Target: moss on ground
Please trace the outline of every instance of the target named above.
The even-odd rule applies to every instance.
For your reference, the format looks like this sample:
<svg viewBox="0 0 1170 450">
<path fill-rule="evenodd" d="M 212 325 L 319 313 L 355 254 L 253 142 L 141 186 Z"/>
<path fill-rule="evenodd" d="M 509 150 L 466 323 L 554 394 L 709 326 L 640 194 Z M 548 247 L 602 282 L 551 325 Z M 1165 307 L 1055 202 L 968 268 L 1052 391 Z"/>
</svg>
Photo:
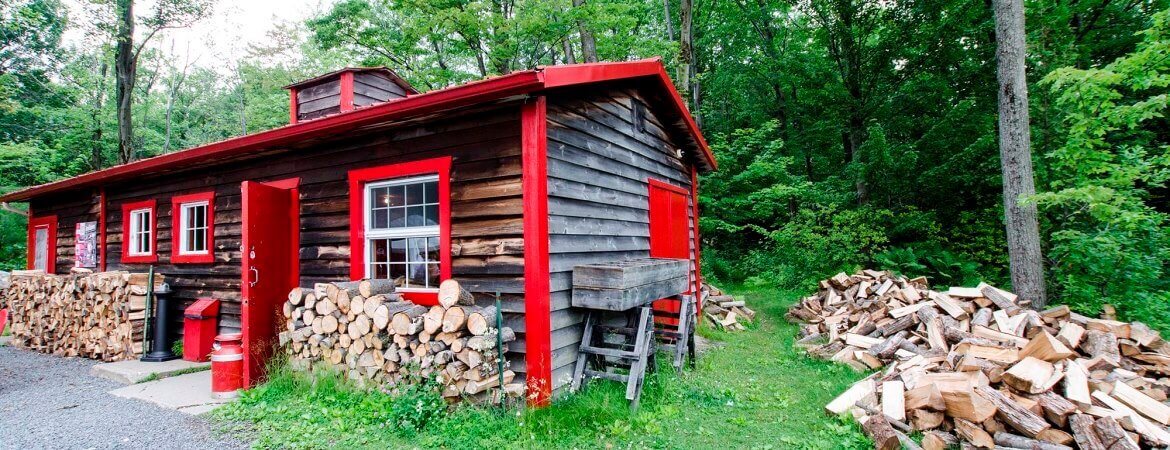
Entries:
<svg viewBox="0 0 1170 450">
<path fill-rule="evenodd" d="M 447 412 L 433 391 L 413 389 L 395 396 L 359 390 L 332 377 L 311 378 L 279 370 L 268 383 L 246 393 L 240 401 L 216 411 L 222 432 L 239 433 L 259 447 L 319 448 L 323 447 L 460 448 L 798 448 L 821 449 L 868 448 L 870 444 L 851 421 L 824 415 L 823 405 L 863 375 L 844 367 L 807 357 L 792 345 L 797 328 L 783 320 L 784 309 L 799 296 L 795 292 L 739 289 L 759 314 L 747 332 L 727 333 L 706 329 L 699 330 L 717 346 L 702 356 L 696 368 L 679 377 L 665 366 L 648 379 L 639 412 L 628 410 L 622 385 L 602 381 L 543 410 L 504 410 L 469 406 Z"/>
</svg>

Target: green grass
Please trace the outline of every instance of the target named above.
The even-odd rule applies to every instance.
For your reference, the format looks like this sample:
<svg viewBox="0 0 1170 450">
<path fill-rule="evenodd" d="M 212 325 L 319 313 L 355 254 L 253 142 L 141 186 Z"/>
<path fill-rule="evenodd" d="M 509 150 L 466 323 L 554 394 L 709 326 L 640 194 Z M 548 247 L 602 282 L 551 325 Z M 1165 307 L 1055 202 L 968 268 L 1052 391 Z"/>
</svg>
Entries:
<svg viewBox="0 0 1170 450">
<path fill-rule="evenodd" d="M 665 366 L 648 379 L 639 412 L 631 413 L 624 398 L 624 385 L 601 381 L 542 410 L 503 410 L 466 406 L 448 412 L 435 403 L 436 394 L 418 389 L 395 396 L 358 390 L 332 377 L 311 378 L 281 370 L 267 383 L 244 394 L 240 401 L 216 411 L 222 432 L 239 433 L 258 447 L 312 448 L 316 447 L 527 448 L 808 448 L 815 449 L 868 448 L 870 444 L 851 421 L 825 415 L 822 406 L 863 375 L 841 366 L 809 358 L 792 346 L 796 328 L 783 320 L 784 309 L 797 297 L 797 293 L 739 289 L 759 315 L 747 332 L 731 333 L 701 329 L 701 334 L 715 340 L 718 347 L 701 356 L 697 368 L 679 377 Z"/>
</svg>

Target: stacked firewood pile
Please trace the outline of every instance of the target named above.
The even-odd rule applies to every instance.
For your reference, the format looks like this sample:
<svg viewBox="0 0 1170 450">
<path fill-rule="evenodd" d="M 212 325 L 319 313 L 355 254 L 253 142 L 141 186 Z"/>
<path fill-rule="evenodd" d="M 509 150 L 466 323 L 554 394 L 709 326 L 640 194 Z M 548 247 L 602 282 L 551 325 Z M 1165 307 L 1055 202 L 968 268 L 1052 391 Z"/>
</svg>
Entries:
<svg viewBox="0 0 1170 450">
<path fill-rule="evenodd" d="M 952 288 L 945 292 L 930 291 L 924 278 L 908 279 L 876 271 L 864 271 L 851 275 L 842 273 L 822 282 L 820 291 L 790 308 L 789 317 L 804 322 L 800 343 L 813 354 L 863 369 L 881 369 L 851 387 L 825 407 L 830 414 L 853 413 L 880 449 L 919 448 L 905 436 L 912 431 L 924 431 L 921 448 L 940 449 L 962 442 L 979 448 L 1082 449 L 1130 449 L 1164 447 L 1170 444 L 1170 408 L 1166 402 L 1170 389 L 1170 345 L 1146 325 L 1081 316 L 1062 306 L 1038 312 L 1030 309 L 1013 294 L 985 284 L 972 288 Z"/>
<path fill-rule="evenodd" d="M 14 271 L 11 277 L 11 285 L 3 292 L 0 308 L 8 307 L 11 315 L 12 345 L 60 356 L 77 356 L 104 361 L 134 360 L 142 354 L 147 303 L 148 275 L 143 273 L 114 272 L 88 273 L 84 272 L 58 276 L 38 271 Z M 162 276 L 156 276 L 156 284 L 161 284 Z"/>
<path fill-rule="evenodd" d="M 500 363 L 509 343 L 517 338 L 511 328 L 496 326 L 497 312 L 494 306 L 475 306 L 474 298 L 454 280 L 443 281 L 439 287 L 438 305 L 427 307 L 404 300 L 391 280 L 364 280 L 359 282 L 319 283 L 313 289 L 297 288 L 290 292 L 284 310 L 286 330 L 279 333 L 280 344 L 286 348 L 292 367 L 304 370 L 334 369 L 356 382 L 377 385 L 393 385 L 425 379 L 438 379 L 444 387 L 443 396 L 452 399 L 500 391 L 509 396 L 523 396 L 523 383 L 513 383 L 515 375 L 503 360 L 503 390 L 500 389 Z"/>
<path fill-rule="evenodd" d="M 719 288 L 711 285 L 704 285 L 707 294 L 704 298 L 702 309 L 703 316 L 708 320 L 713 327 L 729 331 L 740 331 L 746 329 L 744 324 L 750 323 L 754 320 L 756 312 L 745 305 L 744 297 L 727 295 Z"/>
</svg>

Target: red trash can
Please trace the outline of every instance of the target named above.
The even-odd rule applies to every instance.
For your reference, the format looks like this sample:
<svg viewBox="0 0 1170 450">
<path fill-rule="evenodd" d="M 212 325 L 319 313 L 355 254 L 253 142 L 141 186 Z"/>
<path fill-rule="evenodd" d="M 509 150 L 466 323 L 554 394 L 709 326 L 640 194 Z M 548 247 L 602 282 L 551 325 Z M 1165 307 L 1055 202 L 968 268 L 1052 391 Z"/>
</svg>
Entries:
<svg viewBox="0 0 1170 450">
<path fill-rule="evenodd" d="M 219 301 L 211 298 L 200 298 L 185 310 L 184 321 L 183 360 L 198 362 L 208 361 L 217 332 L 217 319 L 219 308 Z"/>
</svg>

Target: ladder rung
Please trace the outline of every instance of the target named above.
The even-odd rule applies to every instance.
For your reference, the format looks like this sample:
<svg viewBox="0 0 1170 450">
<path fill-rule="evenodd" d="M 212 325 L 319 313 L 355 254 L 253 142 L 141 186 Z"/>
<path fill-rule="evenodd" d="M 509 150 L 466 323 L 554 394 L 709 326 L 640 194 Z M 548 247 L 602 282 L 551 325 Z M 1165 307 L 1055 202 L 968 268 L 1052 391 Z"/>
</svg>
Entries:
<svg viewBox="0 0 1170 450">
<path fill-rule="evenodd" d="M 587 345 L 581 345 L 578 352 L 620 358 L 638 358 L 642 356 L 634 352 L 608 348 L 598 347 Z"/>
<path fill-rule="evenodd" d="M 597 378 L 601 378 L 613 381 L 624 383 L 628 383 L 629 376 L 615 373 L 603 372 L 587 369 L 583 372 L 586 377 Z"/>
<path fill-rule="evenodd" d="M 595 326 L 601 333 L 612 334 L 619 334 L 627 336 L 635 336 L 639 331 L 635 328 L 628 327 L 608 326 L 601 325 Z"/>
</svg>

